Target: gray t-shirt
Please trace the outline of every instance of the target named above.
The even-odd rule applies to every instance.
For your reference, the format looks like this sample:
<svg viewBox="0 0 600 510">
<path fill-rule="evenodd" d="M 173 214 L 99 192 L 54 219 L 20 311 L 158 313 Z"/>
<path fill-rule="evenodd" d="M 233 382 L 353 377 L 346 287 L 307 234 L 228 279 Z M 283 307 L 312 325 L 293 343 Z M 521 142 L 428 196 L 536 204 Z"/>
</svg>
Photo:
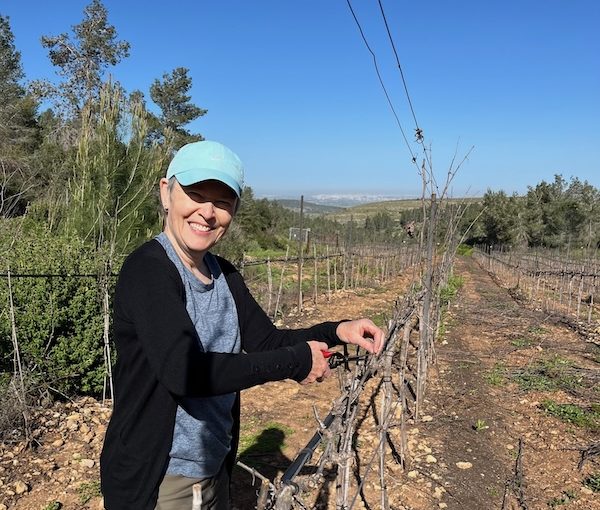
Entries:
<svg viewBox="0 0 600 510">
<path fill-rule="evenodd" d="M 235 393 L 211 397 L 179 399 L 178 404 L 174 433 L 167 473 L 172 475 L 177 474 L 193 478 L 207 478 L 217 474 L 231 446 L 231 431 L 233 423 L 232 407 L 236 397 Z M 165 233 L 161 233 L 156 238 L 161 244 L 181 275 L 185 290 L 187 311 L 197 331 L 201 349 L 206 352 L 238 353 L 242 350 L 237 311 L 231 292 L 215 257 L 211 253 L 206 254 L 204 260 L 211 273 L 213 280 L 211 284 L 203 284 L 182 262 Z"/>
</svg>

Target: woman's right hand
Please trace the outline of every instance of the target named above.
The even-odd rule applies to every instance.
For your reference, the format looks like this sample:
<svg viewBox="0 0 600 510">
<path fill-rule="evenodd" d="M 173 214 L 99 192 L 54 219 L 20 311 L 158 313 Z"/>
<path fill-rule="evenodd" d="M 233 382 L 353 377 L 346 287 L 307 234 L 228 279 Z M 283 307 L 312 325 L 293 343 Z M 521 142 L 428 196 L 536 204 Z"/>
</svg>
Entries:
<svg viewBox="0 0 600 510">
<path fill-rule="evenodd" d="M 331 370 L 327 361 L 322 352 L 328 350 L 328 346 L 325 342 L 311 341 L 307 341 L 308 344 L 311 350 L 312 356 L 312 365 L 311 370 L 307 377 L 300 384 L 309 384 L 318 381 L 320 382 L 331 374 Z"/>
</svg>

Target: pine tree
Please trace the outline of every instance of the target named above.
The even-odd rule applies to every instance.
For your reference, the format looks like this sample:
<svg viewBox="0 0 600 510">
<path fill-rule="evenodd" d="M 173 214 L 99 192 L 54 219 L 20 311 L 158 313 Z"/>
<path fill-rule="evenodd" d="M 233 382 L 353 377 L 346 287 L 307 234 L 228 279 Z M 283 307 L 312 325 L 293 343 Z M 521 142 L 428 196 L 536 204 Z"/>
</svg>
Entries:
<svg viewBox="0 0 600 510">
<path fill-rule="evenodd" d="M 184 126 L 190 122 L 206 114 L 207 110 L 200 108 L 190 102 L 191 98 L 189 94 L 192 84 L 192 78 L 188 75 L 189 69 L 180 67 L 169 73 L 163 74 L 162 81 L 156 79 L 150 88 L 150 95 L 153 102 L 158 105 L 161 111 L 159 119 L 160 126 L 157 133 L 159 137 L 164 135 L 164 129 L 171 129 L 174 135 L 174 145 L 178 148 L 187 143 L 205 139 L 199 134 L 190 133 Z"/>
<path fill-rule="evenodd" d="M 117 33 L 115 27 L 108 23 L 108 12 L 100 0 L 93 0 L 84 10 L 84 19 L 78 24 L 72 27 L 73 35 L 65 33 L 55 36 L 42 36 L 41 41 L 43 46 L 48 49 L 49 57 L 53 65 L 58 68 L 58 73 L 64 80 L 57 88 L 46 81 L 37 82 L 36 87 L 40 95 L 56 97 L 66 117 L 70 119 L 78 118 L 85 104 L 98 100 L 104 75 L 109 66 L 114 66 L 124 58 L 129 57 L 129 42 L 117 40 Z"/>
<path fill-rule="evenodd" d="M 15 48 L 13 35 L 8 17 L 0 15 L 0 96 L 1 100 L 0 105 L 0 216 L 8 216 L 21 212 L 24 206 L 26 196 L 33 187 L 32 174 L 29 163 L 29 156 L 38 142 L 38 131 L 35 119 L 37 104 L 26 92 L 21 82 L 24 77 L 19 53 Z"/>
</svg>

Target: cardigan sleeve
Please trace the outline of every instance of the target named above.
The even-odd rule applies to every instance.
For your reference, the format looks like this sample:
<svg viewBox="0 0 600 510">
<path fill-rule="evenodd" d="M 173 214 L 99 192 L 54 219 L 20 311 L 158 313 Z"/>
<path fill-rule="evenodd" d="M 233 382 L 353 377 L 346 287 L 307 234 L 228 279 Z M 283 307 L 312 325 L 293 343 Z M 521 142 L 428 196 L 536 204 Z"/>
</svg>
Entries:
<svg viewBox="0 0 600 510">
<path fill-rule="evenodd" d="M 308 375 L 313 364 L 310 349 L 307 343 L 289 342 L 263 344 L 267 349 L 257 353 L 256 349 L 238 354 L 201 352 L 195 328 L 185 308 L 185 295 L 181 279 L 175 267 L 166 257 L 158 256 L 154 253 L 139 253 L 127 259 L 121 271 L 115 294 L 115 335 L 124 366 L 139 367 L 140 361 L 135 356 L 144 356 L 146 363 L 141 365 L 152 371 L 157 380 L 176 396 L 208 396 L 232 392 L 267 382 L 289 378 L 300 381 Z M 261 332 L 263 325 L 252 326 Z"/>
</svg>

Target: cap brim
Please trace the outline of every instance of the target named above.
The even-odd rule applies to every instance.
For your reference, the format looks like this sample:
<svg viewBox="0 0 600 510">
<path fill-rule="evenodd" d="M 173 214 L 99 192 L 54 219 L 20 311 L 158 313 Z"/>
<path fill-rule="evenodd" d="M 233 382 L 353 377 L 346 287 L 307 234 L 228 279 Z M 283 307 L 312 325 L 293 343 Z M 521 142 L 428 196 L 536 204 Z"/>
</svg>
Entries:
<svg viewBox="0 0 600 510">
<path fill-rule="evenodd" d="M 209 180 L 215 180 L 223 183 L 233 190 L 238 197 L 241 197 L 241 191 L 239 184 L 230 176 L 222 172 L 213 169 L 203 168 L 197 168 L 180 172 L 175 176 L 180 184 L 184 186 L 189 186 L 201 182 Z"/>
</svg>

